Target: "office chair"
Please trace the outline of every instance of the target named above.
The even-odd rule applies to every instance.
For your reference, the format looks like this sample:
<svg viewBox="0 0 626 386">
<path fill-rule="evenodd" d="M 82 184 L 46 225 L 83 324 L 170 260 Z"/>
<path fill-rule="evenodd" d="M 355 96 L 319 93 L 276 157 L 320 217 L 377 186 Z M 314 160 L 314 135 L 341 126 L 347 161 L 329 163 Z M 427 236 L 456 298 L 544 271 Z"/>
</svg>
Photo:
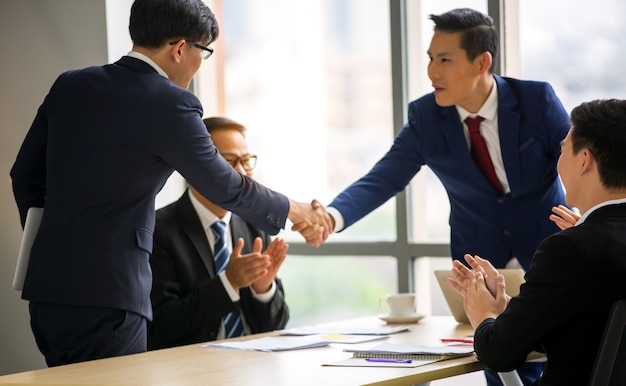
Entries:
<svg viewBox="0 0 626 386">
<path fill-rule="evenodd" d="M 613 305 L 600 347 L 598 352 L 592 373 L 589 386 L 626 386 L 626 335 L 625 331 L 626 323 L 626 299 L 622 299 Z"/>
</svg>

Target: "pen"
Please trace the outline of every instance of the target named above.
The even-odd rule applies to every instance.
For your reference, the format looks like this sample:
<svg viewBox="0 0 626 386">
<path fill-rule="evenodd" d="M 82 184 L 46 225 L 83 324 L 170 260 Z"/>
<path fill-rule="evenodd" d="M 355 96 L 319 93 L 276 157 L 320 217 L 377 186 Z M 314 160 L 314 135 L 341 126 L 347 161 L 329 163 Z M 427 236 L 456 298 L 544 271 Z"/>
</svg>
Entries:
<svg viewBox="0 0 626 386">
<path fill-rule="evenodd" d="M 451 343 L 453 342 L 458 343 L 462 343 L 473 344 L 474 343 L 473 339 L 451 339 L 443 338 L 442 337 L 441 342 L 446 343 Z"/>
<path fill-rule="evenodd" d="M 380 358 L 365 358 L 367 362 L 371 362 L 390 363 L 412 363 L 412 359 L 400 359 Z"/>
</svg>

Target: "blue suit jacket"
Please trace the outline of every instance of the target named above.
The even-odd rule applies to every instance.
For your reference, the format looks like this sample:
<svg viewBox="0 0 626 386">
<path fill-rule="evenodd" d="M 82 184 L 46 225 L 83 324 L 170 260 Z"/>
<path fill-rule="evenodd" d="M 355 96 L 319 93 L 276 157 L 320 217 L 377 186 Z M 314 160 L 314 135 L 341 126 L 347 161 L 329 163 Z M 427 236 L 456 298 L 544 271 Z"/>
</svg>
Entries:
<svg viewBox="0 0 626 386">
<path fill-rule="evenodd" d="M 114 64 L 66 72 L 57 79 L 40 108 L 20 150 L 11 172 L 14 192 L 23 225 L 28 207 L 45 207 L 43 219 L 32 249 L 22 297 L 31 301 L 116 308 L 136 312 L 151 318 L 150 291 L 152 278 L 149 264 L 155 221 L 155 197 L 173 170 L 177 170 L 207 198 L 239 215 L 257 227 L 274 234 L 284 226 L 289 208 L 288 199 L 237 173 L 217 152 L 202 121 L 202 105 L 193 94 L 160 75 L 145 62 L 131 57 L 124 57 Z"/>
<path fill-rule="evenodd" d="M 566 135 L 570 127 L 568 115 L 548 83 L 524 81 L 494 76 L 498 90 L 498 119 L 500 142 L 504 165 L 510 186 L 510 193 L 502 195 L 493 187 L 472 160 L 456 108 L 438 106 L 432 93 L 410 103 L 408 111 L 408 121 L 397 136 L 391 149 L 368 173 L 337 196 L 330 205 L 342 213 L 347 227 L 361 218 L 404 189 L 423 165 L 428 165 L 443 183 L 450 200 L 451 251 L 453 259 L 462 259 L 464 253 L 477 254 L 489 260 L 497 267 L 504 267 L 512 251 L 524 267 L 528 268 L 534 251 L 541 241 L 559 229 L 548 219 L 552 206 L 564 203 L 564 196 L 555 166 L 560 153 L 560 142 Z"/>
</svg>

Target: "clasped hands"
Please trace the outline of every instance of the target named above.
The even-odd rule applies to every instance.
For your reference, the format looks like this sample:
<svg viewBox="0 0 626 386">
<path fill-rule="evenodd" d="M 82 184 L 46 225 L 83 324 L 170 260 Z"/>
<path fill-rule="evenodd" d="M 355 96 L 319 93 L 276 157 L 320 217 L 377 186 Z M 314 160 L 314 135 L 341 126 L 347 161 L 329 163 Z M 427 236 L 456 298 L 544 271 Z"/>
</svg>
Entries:
<svg viewBox="0 0 626 386">
<path fill-rule="evenodd" d="M 291 230 L 299 232 L 304 237 L 307 244 L 317 247 L 323 243 L 334 229 L 334 219 L 328 213 L 323 205 L 318 201 L 314 199 L 310 204 L 298 202 L 290 200 L 290 208 L 288 217 L 293 223 Z"/>
<path fill-rule="evenodd" d="M 464 257 L 466 262 L 473 268 L 471 270 L 459 261 L 455 260 L 453 262 L 452 274 L 454 278 L 449 278 L 448 283 L 452 288 L 464 298 L 463 305 L 471 325 L 475 328 L 483 321 L 488 318 L 497 318 L 505 309 L 510 299 L 506 292 L 504 277 L 492 266 L 490 262 L 477 256 L 466 254 Z"/>
</svg>

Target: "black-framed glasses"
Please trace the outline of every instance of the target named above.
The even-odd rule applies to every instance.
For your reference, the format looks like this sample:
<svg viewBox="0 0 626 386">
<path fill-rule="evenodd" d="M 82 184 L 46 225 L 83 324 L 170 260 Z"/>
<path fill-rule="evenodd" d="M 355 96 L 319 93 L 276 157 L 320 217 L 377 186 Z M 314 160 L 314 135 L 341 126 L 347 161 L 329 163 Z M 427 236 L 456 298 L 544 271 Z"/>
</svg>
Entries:
<svg viewBox="0 0 626 386">
<path fill-rule="evenodd" d="M 225 160 L 234 168 L 237 168 L 237 166 L 240 162 L 244 170 L 248 171 L 252 170 L 256 166 L 257 160 L 257 155 L 251 154 L 245 154 L 241 156 L 237 156 L 236 154 L 230 153 L 220 153 Z"/>
<path fill-rule="evenodd" d="M 185 42 L 201 50 L 202 50 L 202 56 L 203 60 L 207 59 L 213 54 L 214 50 L 213 48 L 204 46 L 200 44 L 195 42 L 191 42 L 185 39 Z M 173 42 L 171 42 L 168 44 L 173 45 L 179 42 L 177 41 Z"/>
</svg>

